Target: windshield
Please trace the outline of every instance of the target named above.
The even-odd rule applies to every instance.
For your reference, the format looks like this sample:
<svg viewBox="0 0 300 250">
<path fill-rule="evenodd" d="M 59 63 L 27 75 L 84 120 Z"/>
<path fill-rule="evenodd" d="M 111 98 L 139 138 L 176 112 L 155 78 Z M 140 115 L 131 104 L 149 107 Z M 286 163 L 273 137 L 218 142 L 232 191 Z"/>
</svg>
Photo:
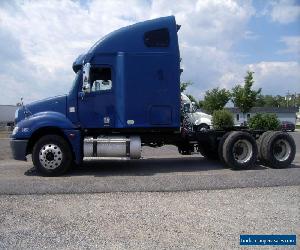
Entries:
<svg viewBox="0 0 300 250">
<path fill-rule="evenodd" d="M 81 70 L 79 70 L 76 74 L 76 75 L 73 81 L 72 86 L 70 90 L 70 93 L 74 92 L 72 91 L 77 91 L 78 81 L 80 78 L 79 78 L 81 74 Z"/>
</svg>

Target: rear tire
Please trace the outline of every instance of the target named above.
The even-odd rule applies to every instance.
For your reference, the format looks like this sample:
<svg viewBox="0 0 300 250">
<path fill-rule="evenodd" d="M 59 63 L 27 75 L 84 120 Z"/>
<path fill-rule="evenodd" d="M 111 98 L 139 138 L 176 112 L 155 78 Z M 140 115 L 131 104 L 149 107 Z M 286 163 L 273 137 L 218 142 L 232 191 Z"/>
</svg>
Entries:
<svg viewBox="0 0 300 250">
<path fill-rule="evenodd" d="M 224 164 L 226 164 L 224 158 L 223 153 L 223 149 L 224 143 L 227 138 L 230 134 L 232 132 L 227 132 L 229 133 L 224 134 L 220 140 L 218 146 L 218 154 L 220 161 Z"/>
<path fill-rule="evenodd" d="M 233 131 L 235 132 L 230 133 L 228 137 L 225 140 L 223 146 L 223 155 L 225 163 L 230 167 L 234 169 L 242 169 L 247 168 L 255 164 L 257 159 L 257 155 L 258 151 L 256 142 L 254 138 L 249 134 L 245 132 L 237 131 Z"/>
<path fill-rule="evenodd" d="M 36 167 L 39 172 L 46 176 L 56 176 L 61 175 L 71 168 L 73 160 L 72 153 L 70 148 L 68 144 L 65 139 L 60 136 L 54 134 L 52 135 L 46 135 L 40 138 L 35 144 L 33 149 L 32 156 L 33 163 Z"/>
<path fill-rule="evenodd" d="M 296 146 L 294 140 L 289 134 L 284 132 L 277 131 L 275 132 L 269 133 L 264 140 L 261 149 L 263 161 L 265 162 L 267 166 L 274 168 L 287 168 L 291 164 L 295 157 L 296 151 Z"/>
<path fill-rule="evenodd" d="M 258 153 L 258 160 L 263 164 L 265 164 L 265 160 L 263 159 L 262 152 L 262 148 L 265 142 L 264 142 L 266 138 L 269 134 L 273 132 L 274 131 L 267 131 L 265 132 L 259 137 L 257 141 Z"/>
</svg>

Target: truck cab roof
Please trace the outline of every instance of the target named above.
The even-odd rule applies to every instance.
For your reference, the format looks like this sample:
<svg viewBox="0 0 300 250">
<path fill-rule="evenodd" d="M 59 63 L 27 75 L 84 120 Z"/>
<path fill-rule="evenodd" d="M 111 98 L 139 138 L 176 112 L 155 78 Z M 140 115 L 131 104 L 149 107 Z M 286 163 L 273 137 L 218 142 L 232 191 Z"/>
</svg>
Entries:
<svg viewBox="0 0 300 250">
<path fill-rule="evenodd" d="M 158 53 L 163 52 L 171 52 L 177 54 L 179 58 L 179 51 L 177 33 L 180 26 L 176 25 L 175 16 L 168 16 L 137 23 L 126 27 L 124 27 L 110 33 L 102 38 L 92 46 L 86 54 L 79 55 L 73 64 L 73 69 L 75 73 L 81 68 L 84 63 L 89 62 L 97 63 L 97 57 L 103 55 L 119 53 L 136 53 L 134 54 L 152 52 Z"/>
</svg>

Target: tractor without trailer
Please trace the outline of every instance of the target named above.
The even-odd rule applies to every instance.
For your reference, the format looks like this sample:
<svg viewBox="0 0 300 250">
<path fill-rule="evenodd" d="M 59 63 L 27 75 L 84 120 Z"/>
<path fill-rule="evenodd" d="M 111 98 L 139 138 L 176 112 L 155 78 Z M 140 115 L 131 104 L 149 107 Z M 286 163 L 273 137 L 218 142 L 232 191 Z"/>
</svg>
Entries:
<svg viewBox="0 0 300 250">
<path fill-rule="evenodd" d="M 221 130 L 214 130 L 209 123 L 203 126 L 194 109 L 181 102 L 180 85 L 180 58 L 177 33 L 180 27 L 176 22 L 174 16 L 168 16 L 135 24 L 112 32 L 100 40 L 85 54 L 78 57 L 73 64 L 73 69 L 76 75 L 70 91 L 67 95 L 59 96 L 35 102 L 22 106 L 16 111 L 15 118 L 16 126 L 12 134 L 10 141 L 14 159 L 19 160 L 26 160 L 26 155 L 32 154 L 33 163 L 43 175 L 52 176 L 63 174 L 75 164 L 81 164 L 84 160 L 119 159 L 140 159 L 142 146 L 158 147 L 167 144 L 176 145 L 181 154 L 199 153 L 208 158 L 217 158 L 232 168 L 246 168 L 254 164 L 258 159 L 266 165 L 277 168 L 289 167 L 295 156 L 295 144 L 292 137 L 286 133 L 274 131 L 257 131 L 245 129 L 241 127 Z M 204 117 L 207 122 L 209 117 Z"/>
</svg>

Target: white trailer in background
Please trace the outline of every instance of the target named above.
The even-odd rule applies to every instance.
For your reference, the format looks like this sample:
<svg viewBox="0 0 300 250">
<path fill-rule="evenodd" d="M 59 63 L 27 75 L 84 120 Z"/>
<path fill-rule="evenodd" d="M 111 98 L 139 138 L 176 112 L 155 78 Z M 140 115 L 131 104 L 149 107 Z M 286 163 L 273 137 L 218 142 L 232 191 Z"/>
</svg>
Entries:
<svg viewBox="0 0 300 250">
<path fill-rule="evenodd" d="M 3 129 L 9 128 L 13 126 L 15 117 L 15 113 L 18 107 L 14 105 L 0 105 L 0 128 Z"/>
</svg>

